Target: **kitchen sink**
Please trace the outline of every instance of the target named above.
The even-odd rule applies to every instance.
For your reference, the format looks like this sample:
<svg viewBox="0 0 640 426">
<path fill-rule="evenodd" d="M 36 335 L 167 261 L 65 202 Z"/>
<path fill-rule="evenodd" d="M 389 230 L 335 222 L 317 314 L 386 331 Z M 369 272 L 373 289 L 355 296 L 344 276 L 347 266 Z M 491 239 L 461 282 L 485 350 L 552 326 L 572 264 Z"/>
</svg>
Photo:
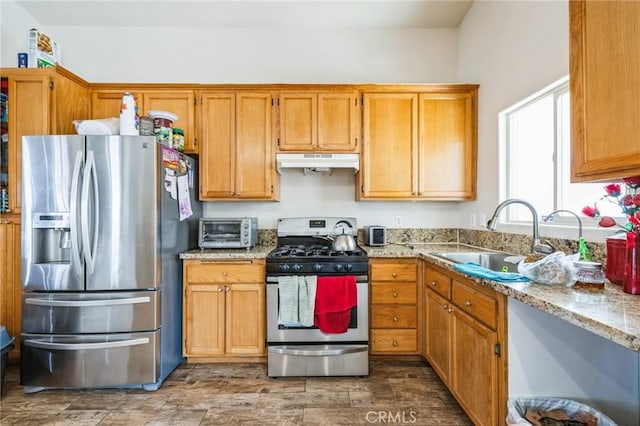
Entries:
<svg viewBox="0 0 640 426">
<path fill-rule="evenodd" d="M 429 254 L 457 263 L 465 263 L 470 262 L 478 264 L 483 267 L 498 272 L 517 272 L 517 267 L 519 262 L 524 259 L 524 257 L 507 253 L 495 252 L 470 252 L 434 252 Z"/>
</svg>

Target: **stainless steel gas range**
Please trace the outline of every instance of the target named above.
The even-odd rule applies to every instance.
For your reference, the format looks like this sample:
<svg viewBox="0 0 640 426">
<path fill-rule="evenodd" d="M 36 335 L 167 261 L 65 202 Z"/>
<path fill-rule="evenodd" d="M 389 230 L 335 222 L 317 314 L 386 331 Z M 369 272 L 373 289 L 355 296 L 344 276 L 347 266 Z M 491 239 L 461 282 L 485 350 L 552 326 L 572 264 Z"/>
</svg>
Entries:
<svg viewBox="0 0 640 426">
<path fill-rule="evenodd" d="M 277 246 L 266 258 L 268 375 L 272 377 L 293 376 L 364 376 L 369 374 L 368 355 L 369 351 L 368 276 L 368 256 L 357 244 L 354 250 L 338 251 L 332 249 L 331 235 L 347 234 L 357 238 L 357 223 L 355 218 L 328 217 L 279 218 L 277 229 Z M 343 316 L 345 331 L 327 333 L 318 321 L 320 293 L 316 294 L 316 308 L 313 324 L 306 322 L 282 322 L 282 310 L 290 298 L 285 294 L 285 281 L 297 281 L 304 284 L 305 280 L 317 283 L 318 292 L 334 291 L 331 286 L 335 284 L 335 292 L 345 282 L 355 283 L 354 305 Z"/>
</svg>

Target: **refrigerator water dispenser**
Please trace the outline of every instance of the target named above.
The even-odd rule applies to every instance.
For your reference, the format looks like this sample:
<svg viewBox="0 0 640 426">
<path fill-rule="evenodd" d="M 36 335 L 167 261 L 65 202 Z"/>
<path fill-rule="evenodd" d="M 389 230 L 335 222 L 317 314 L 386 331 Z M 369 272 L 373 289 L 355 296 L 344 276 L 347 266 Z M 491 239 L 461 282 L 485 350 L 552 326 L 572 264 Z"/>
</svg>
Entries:
<svg viewBox="0 0 640 426">
<path fill-rule="evenodd" d="M 70 233 L 70 218 L 68 212 L 52 212 L 48 213 L 34 213 L 33 218 L 33 240 L 32 244 L 34 263 L 70 263 L 70 257 L 71 242 Z"/>
</svg>

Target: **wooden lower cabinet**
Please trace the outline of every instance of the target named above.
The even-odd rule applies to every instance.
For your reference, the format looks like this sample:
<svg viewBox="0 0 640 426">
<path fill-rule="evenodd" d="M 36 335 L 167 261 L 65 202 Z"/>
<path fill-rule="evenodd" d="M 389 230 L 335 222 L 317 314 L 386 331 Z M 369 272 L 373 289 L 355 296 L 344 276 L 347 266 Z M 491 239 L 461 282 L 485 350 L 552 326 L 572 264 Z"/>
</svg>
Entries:
<svg viewBox="0 0 640 426">
<path fill-rule="evenodd" d="M 434 369 L 475 424 L 489 426 L 503 423 L 506 416 L 507 380 L 506 297 L 473 281 L 467 280 L 454 273 L 446 271 L 425 262 L 424 271 L 423 304 L 424 308 L 424 355 Z"/>
<path fill-rule="evenodd" d="M 20 357 L 21 309 L 21 227 L 20 216 L 12 215 L 0 215 L 0 325 L 4 325 L 11 336 L 15 337 L 15 348 L 9 352 L 9 359 L 17 361 Z"/>
<path fill-rule="evenodd" d="M 261 357 L 265 355 L 265 307 L 264 260 L 213 261 L 185 260 L 183 272 L 184 282 L 183 317 L 183 355 L 191 361 L 206 358 Z"/>
<path fill-rule="evenodd" d="M 419 343 L 418 332 L 418 275 L 419 263 L 414 259 L 370 259 L 371 295 L 370 323 L 371 333 L 371 354 L 418 354 Z"/>
</svg>

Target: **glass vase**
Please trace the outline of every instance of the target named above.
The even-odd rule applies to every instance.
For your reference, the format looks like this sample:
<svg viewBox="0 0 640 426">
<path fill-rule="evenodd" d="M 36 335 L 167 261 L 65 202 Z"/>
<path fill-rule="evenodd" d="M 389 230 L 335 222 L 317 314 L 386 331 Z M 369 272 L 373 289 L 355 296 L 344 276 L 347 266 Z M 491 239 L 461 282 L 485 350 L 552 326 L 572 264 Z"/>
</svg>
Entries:
<svg viewBox="0 0 640 426">
<path fill-rule="evenodd" d="M 615 284 L 622 285 L 624 282 L 626 259 L 626 233 L 622 233 L 606 238 L 606 264 L 605 273 L 608 280 Z"/>
<path fill-rule="evenodd" d="M 623 286 L 623 291 L 630 294 L 640 294 L 640 235 L 638 231 L 627 232 L 626 247 L 626 253 L 625 274 Z"/>
</svg>

